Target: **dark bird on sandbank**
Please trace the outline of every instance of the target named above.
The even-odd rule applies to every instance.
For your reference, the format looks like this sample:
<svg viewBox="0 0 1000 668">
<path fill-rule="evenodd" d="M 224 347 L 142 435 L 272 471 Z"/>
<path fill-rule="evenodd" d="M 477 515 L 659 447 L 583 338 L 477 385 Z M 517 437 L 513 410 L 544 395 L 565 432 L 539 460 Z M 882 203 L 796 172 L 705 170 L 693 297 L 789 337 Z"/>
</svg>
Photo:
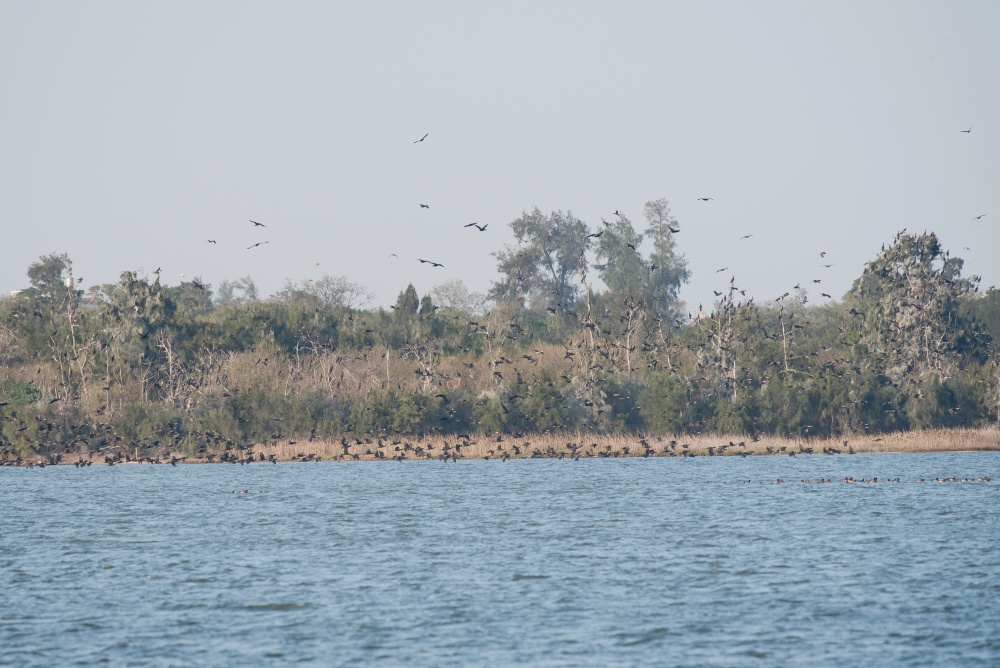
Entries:
<svg viewBox="0 0 1000 668">
<path fill-rule="evenodd" d="M 263 224 L 256 221 L 250 220 L 250 222 L 254 224 L 256 226 L 263 227 L 267 227 L 267 226 Z"/>
</svg>

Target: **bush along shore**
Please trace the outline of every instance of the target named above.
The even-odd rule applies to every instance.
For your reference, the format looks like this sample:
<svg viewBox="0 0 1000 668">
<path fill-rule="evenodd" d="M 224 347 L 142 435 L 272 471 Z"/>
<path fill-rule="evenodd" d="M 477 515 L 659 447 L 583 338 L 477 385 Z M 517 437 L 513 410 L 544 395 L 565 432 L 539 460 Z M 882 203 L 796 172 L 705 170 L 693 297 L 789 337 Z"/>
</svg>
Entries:
<svg viewBox="0 0 1000 668">
<path fill-rule="evenodd" d="M 453 280 L 422 296 L 408 284 L 390 309 L 365 309 L 366 290 L 342 277 L 288 287 L 265 301 L 257 298 L 250 279 L 213 288 L 197 279 L 173 287 L 127 270 L 116 283 L 79 291 L 67 255 L 43 256 L 27 270 L 33 286 L 0 302 L 0 462 L 246 461 L 401 459 L 845 454 L 878 451 L 995 449 L 1000 407 L 1000 360 L 992 343 L 1000 334 L 1000 290 L 977 291 L 978 277 L 962 277 L 962 262 L 945 251 L 934 234 L 900 234 L 868 263 L 845 296 L 815 304 L 800 285 L 762 304 L 744 297 L 737 278 L 729 276 L 710 312 L 685 313 L 675 291 L 687 276 L 682 257 L 674 252 L 668 216 L 652 206 L 649 229 L 661 233 L 647 264 L 615 272 L 613 258 L 639 255 L 641 240 L 624 217 L 601 229 L 596 264 L 586 262 L 587 228 L 559 217 L 533 219 L 543 234 L 514 221 L 525 243 L 497 253 L 500 281 L 480 299 Z M 547 246 L 532 257 L 530 235 L 545 239 L 561 235 L 575 244 L 570 263 L 554 273 L 535 272 Z M 597 270 L 609 289 L 594 290 L 589 270 Z"/>
</svg>

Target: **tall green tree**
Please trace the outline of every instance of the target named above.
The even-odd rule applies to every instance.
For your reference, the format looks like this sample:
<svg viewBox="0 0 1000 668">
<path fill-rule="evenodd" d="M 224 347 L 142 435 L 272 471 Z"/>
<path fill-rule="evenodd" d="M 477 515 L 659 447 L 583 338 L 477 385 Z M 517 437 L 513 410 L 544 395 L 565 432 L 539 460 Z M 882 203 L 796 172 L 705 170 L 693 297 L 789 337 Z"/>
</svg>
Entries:
<svg viewBox="0 0 1000 668">
<path fill-rule="evenodd" d="M 617 300 L 628 299 L 643 302 L 650 292 L 651 274 L 650 268 L 639 250 L 644 237 L 642 233 L 637 233 L 629 219 L 621 214 L 613 224 L 602 220 L 602 225 L 595 234 L 599 234 L 596 250 L 598 263 L 594 265 L 604 283 L 615 296 Z"/>
<path fill-rule="evenodd" d="M 497 259 L 500 278 L 491 288 L 489 296 L 498 301 L 514 299 L 538 309 L 547 309 L 555 313 L 566 314 L 570 309 L 580 293 L 578 275 L 581 260 L 590 245 L 587 226 L 570 212 L 555 211 L 546 217 L 537 207 L 533 211 L 524 213 L 509 225 L 517 241 L 517 246 L 505 245 L 504 249 L 493 254 Z"/>
<path fill-rule="evenodd" d="M 865 348 L 869 362 L 897 382 L 905 379 L 947 376 L 958 359 L 957 355 L 969 341 L 971 323 L 961 314 L 960 299 L 975 291 L 979 277 L 962 278 L 963 260 L 946 253 L 934 233 L 912 234 L 899 233 L 892 245 L 867 264 L 861 277 L 856 280 L 849 295 L 850 303 L 858 317 L 859 341 Z"/>
<path fill-rule="evenodd" d="M 395 307 L 396 312 L 402 315 L 409 316 L 417 314 L 420 306 L 420 299 L 412 283 L 407 285 L 407 288 L 398 295 Z"/>
<path fill-rule="evenodd" d="M 690 279 L 690 273 L 685 256 L 676 250 L 676 235 L 680 229 L 678 222 L 671 214 L 668 201 L 662 198 L 645 203 L 644 214 L 648 223 L 647 237 L 652 241 L 653 247 L 649 260 L 651 278 L 648 297 L 651 310 L 665 320 L 671 321 L 679 318 L 683 310 L 683 304 L 679 298 L 680 287 Z"/>
<path fill-rule="evenodd" d="M 53 253 L 46 256 L 42 256 L 28 267 L 27 274 L 36 297 L 44 301 L 62 303 L 67 293 L 67 279 L 72 279 L 72 263 L 67 253 L 58 254 Z"/>
</svg>

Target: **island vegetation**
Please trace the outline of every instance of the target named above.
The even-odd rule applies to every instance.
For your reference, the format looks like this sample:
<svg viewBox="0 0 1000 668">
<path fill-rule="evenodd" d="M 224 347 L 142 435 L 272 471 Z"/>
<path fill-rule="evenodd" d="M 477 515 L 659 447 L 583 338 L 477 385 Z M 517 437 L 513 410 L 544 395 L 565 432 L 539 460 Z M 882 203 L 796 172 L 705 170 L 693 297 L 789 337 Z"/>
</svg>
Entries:
<svg viewBox="0 0 1000 668">
<path fill-rule="evenodd" d="M 472 294 L 459 280 L 446 282 L 421 295 L 412 283 L 403 287 L 391 308 L 373 308 L 368 290 L 343 276 L 292 284 L 261 300 L 250 276 L 211 287 L 197 278 L 170 287 L 158 275 L 125 270 L 117 282 L 82 290 L 68 254 L 45 255 L 27 269 L 30 287 L 0 301 L 0 456 L 5 461 L 244 460 L 269 459 L 668 455 L 827 452 L 938 447 L 948 441 L 966 448 L 997 449 L 1000 414 L 1000 370 L 993 340 L 1000 335 L 1000 290 L 979 291 L 977 276 L 962 276 L 963 262 L 942 247 L 935 233 L 902 233 L 878 250 L 846 294 L 814 304 L 803 285 L 765 302 L 746 297 L 734 276 L 708 312 L 686 309 L 677 296 L 690 271 L 675 242 L 679 228 L 664 199 L 646 203 L 644 232 L 621 214 L 592 228 L 569 213 L 528 211 L 509 225 L 517 242 L 494 253 L 499 277 L 487 295 Z"/>
</svg>

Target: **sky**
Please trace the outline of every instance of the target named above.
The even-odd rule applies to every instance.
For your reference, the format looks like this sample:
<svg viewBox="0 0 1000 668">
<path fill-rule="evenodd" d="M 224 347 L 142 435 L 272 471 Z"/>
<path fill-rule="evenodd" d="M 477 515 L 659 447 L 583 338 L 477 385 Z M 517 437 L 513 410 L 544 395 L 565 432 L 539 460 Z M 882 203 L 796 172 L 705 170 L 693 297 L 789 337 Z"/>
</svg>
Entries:
<svg viewBox="0 0 1000 668">
<path fill-rule="evenodd" d="M 758 301 L 772 300 L 801 283 L 813 304 L 838 299 L 899 230 L 933 231 L 985 288 L 1000 283 L 1000 43 L 998 2 L 775 2 L 254 2 L 44 2 L 8 0 L 0 4 L 0 295 L 29 285 L 25 270 L 42 255 L 67 252 L 84 286 L 115 282 L 128 269 L 172 285 L 196 277 L 212 285 L 250 275 L 263 296 L 322 275 L 345 276 L 374 293 L 373 306 L 388 306 L 409 282 L 422 294 L 453 278 L 482 293 L 497 279 L 495 252 L 515 243 L 508 225 L 526 210 L 569 211 L 595 230 L 618 209 L 641 231 L 644 202 L 665 197 L 679 225 L 677 244 L 692 274 L 680 293 L 690 310 L 707 309 L 730 279 Z"/>
</svg>

